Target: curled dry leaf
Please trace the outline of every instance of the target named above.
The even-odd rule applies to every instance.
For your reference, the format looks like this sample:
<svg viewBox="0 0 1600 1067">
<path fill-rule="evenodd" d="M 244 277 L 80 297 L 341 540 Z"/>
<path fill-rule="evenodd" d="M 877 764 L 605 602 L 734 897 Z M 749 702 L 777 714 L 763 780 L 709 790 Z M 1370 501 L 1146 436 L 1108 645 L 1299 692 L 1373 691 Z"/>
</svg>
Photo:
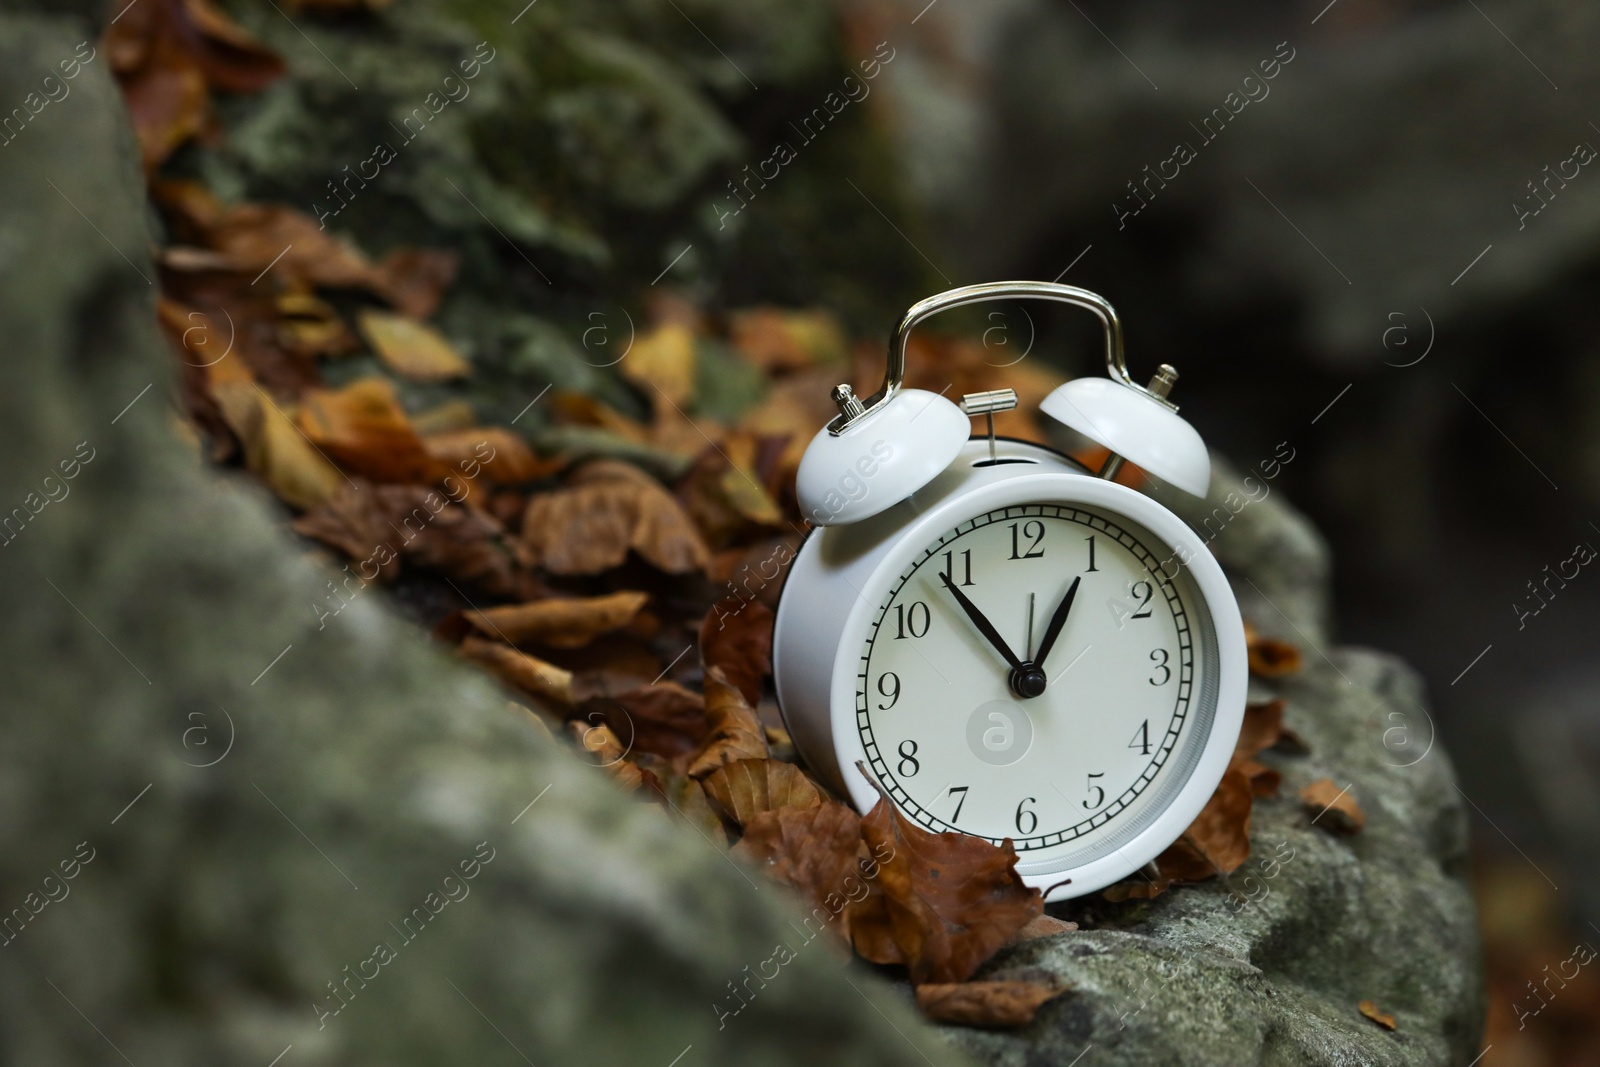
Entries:
<svg viewBox="0 0 1600 1067">
<path fill-rule="evenodd" d="M 523 521 L 523 537 L 537 564 L 552 573 L 568 575 L 599 573 L 622 565 L 630 549 L 659 569 L 674 575 L 707 568 L 711 556 L 707 547 L 672 495 L 642 471 L 621 461 L 603 460 L 586 463 L 574 472 L 564 488 L 532 497 Z"/>
<path fill-rule="evenodd" d="M 347 471 L 381 483 L 434 484 L 455 473 L 453 468 L 432 456 L 409 422 L 391 383 L 379 378 L 367 378 L 353 382 L 340 390 L 313 390 L 306 392 L 298 421 L 307 438 L 327 456 Z"/>
<path fill-rule="evenodd" d="M 589 754 L 593 762 L 606 772 L 608 776 L 629 791 L 636 791 L 646 784 L 640 768 L 624 759 L 626 748 L 605 723 L 589 724 L 573 719 L 567 723 L 568 733 L 582 750 Z"/>
<path fill-rule="evenodd" d="M 595 597 L 552 597 L 527 603 L 462 612 L 464 620 L 483 637 L 499 639 L 511 644 L 537 643 L 559 648 L 581 647 L 600 635 L 623 627 L 633 619 L 648 600 L 647 593 L 626 591 Z"/>
<path fill-rule="evenodd" d="M 1048 985 L 1027 981 L 974 981 L 955 983 L 929 983 L 916 986 L 916 1003 L 926 1017 L 937 1023 L 993 1029 L 1013 1029 L 1029 1024 L 1042 1004 L 1068 990 L 1068 985 Z"/>
<path fill-rule="evenodd" d="M 1281 782 L 1281 773 L 1255 760 L 1258 753 L 1277 744 L 1283 737 L 1282 715 L 1284 703 L 1281 699 L 1270 702 L 1247 706 L 1241 732 L 1230 764 L 1248 777 L 1254 796 L 1276 796 Z"/>
<path fill-rule="evenodd" d="M 1079 925 L 1074 922 L 1061 920 L 1047 914 L 1040 914 L 1030 921 L 1015 934 L 1008 944 L 1015 944 L 1079 930 Z"/>
<path fill-rule="evenodd" d="M 1249 832 L 1253 792 L 1249 778 L 1239 768 L 1229 767 L 1212 797 L 1180 839 L 1156 860 L 1163 877 L 1184 881 L 1199 881 L 1216 874 L 1229 875 L 1249 858 Z"/>
<path fill-rule="evenodd" d="M 360 329 L 383 363 L 397 374 L 418 381 L 435 382 L 464 377 L 470 374 L 471 368 L 443 335 L 428 325 L 403 315 L 364 309 L 359 316 Z"/>
<path fill-rule="evenodd" d="M 571 672 L 500 643 L 469 636 L 460 645 L 462 655 L 486 667 L 504 682 L 541 699 L 562 707 L 571 707 L 574 701 L 574 676 Z"/>
<path fill-rule="evenodd" d="M 402 248 L 390 253 L 379 265 L 372 286 L 373 290 L 404 314 L 418 320 L 428 319 L 437 309 L 445 292 L 454 281 L 460 259 L 454 252 L 438 249 Z"/>
<path fill-rule="evenodd" d="M 304 439 L 286 413 L 253 381 L 229 381 L 212 386 L 211 394 L 226 423 L 241 443 L 247 467 L 267 484 L 280 499 L 295 508 L 312 509 L 334 498 L 344 486 L 344 479 L 336 469 Z"/>
<path fill-rule="evenodd" d="M 628 688 L 616 687 L 605 677 L 580 675 L 576 691 L 580 712 L 592 721 L 605 721 L 634 752 L 655 754 L 666 758 L 685 757 L 703 747 L 709 729 L 702 696 L 670 681 Z"/>
<path fill-rule="evenodd" d="M 1151 879 L 1136 876 L 1110 886 L 1102 893 L 1106 900 L 1119 903 L 1129 900 L 1144 900 L 1153 899 L 1163 894 L 1174 884 L 1174 880 L 1166 877 Z"/>
<path fill-rule="evenodd" d="M 883 892 L 884 911 L 893 941 L 906 962 L 914 984 L 964 981 L 1043 909 L 1041 892 L 1025 885 L 1015 869 L 1017 857 L 1008 840 L 1002 848 L 966 834 L 930 834 L 908 820 L 882 798 L 861 823 L 862 836 L 881 864 L 877 882 Z"/>
<path fill-rule="evenodd" d="M 704 689 L 705 709 L 710 725 L 710 732 L 703 747 L 687 768 L 692 777 L 701 777 L 731 761 L 768 758 L 769 752 L 761 724 L 738 688 L 731 684 L 720 669 L 713 667 L 707 672 Z"/>
<path fill-rule="evenodd" d="M 538 480 L 558 472 L 566 464 L 563 459 L 540 460 L 522 438 L 512 430 L 501 427 L 470 427 L 435 433 L 424 438 L 424 447 L 431 456 L 471 477 L 481 477 L 498 485 L 515 485 Z"/>
<path fill-rule="evenodd" d="M 530 581 L 520 545 L 488 514 L 461 506 L 440 491 L 414 485 L 375 485 L 359 482 L 342 484 L 330 498 L 293 522 L 296 531 L 340 550 L 353 561 L 351 573 L 361 581 L 392 581 L 400 572 L 401 563 L 432 571 L 500 597 L 525 598 Z M 471 489 L 463 482 L 462 501 Z"/>
<path fill-rule="evenodd" d="M 753 758 L 730 761 L 712 770 L 701 779 L 702 786 L 713 803 L 730 822 L 744 829 L 759 814 L 784 807 L 811 808 L 823 803 L 822 793 L 803 772 L 791 764 L 772 759 Z"/>
<path fill-rule="evenodd" d="M 714 605 L 701 624 L 698 637 L 702 661 L 706 669 L 719 668 L 752 705 L 759 703 L 765 679 L 771 670 L 771 652 L 774 615 L 764 604 L 735 596 L 726 598 Z"/>
<path fill-rule="evenodd" d="M 1276 678 L 1300 671 L 1302 664 L 1300 652 L 1295 646 L 1281 640 L 1263 635 L 1247 622 L 1245 628 L 1250 673 L 1263 678 Z"/>
<path fill-rule="evenodd" d="M 1300 791 L 1300 797 L 1308 810 L 1315 813 L 1313 823 L 1335 834 L 1348 835 L 1361 831 L 1365 823 L 1365 814 L 1347 787 L 1342 789 L 1330 779 L 1322 778 L 1309 784 Z"/>
<path fill-rule="evenodd" d="M 827 800 L 810 807 L 782 807 L 755 815 L 733 852 L 752 861 L 774 879 L 796 890 L 809 907 L 808 928 L 813 918 L 825 927 L 839 920 L 836 930 L 846 941 L 854 941 L 854 922 L 860 902 L 867 897 L 866 886 L 879 871 L 876 861 L 863 858 L 861 819 L 845 805 Z"/>
<path fill-rule="evenodd" d="M 1362 1015 L 1379 1026 L 1393 1032 L 1396 1028 L 1396 1017 L 1392 1014 L 1381 1011 L 1375 1001 L 1368 999 L 1360 1001 L 1359 1008 Z"/>
<path fill-rule="evenodd" d="M 208 131 L 211 123 L 209 89 L 250 93 L 265 88 L 284 73 L 284 62 L 205 0 L 147 0 L 141 5 L 127 5 L 107 28 L 103 43 L 129 111 L 147 171 L 153 170 L 187 140 Z"/>
</svg>

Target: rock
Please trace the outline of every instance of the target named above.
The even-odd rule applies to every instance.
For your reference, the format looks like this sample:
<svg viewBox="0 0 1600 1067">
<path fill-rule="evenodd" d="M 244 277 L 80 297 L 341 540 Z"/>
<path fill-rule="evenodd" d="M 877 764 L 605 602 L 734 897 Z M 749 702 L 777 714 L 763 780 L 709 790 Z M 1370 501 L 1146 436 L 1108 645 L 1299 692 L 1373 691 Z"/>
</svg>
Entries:
<svg viewBox="0 0 1600 1067">
<path fill-rule="evenodd" d="M 1232 576 L 1247 618 L 1301 647 L 1303 671 L 1272 684 L 1252 683 L 1253 699 L 1285 698 L 1285 724 L 1306 743 L 1309 755 L 1274 749 L 1260 757 L 1284 775 L 1279 795 L 1254 802 L 1250 860 L 1226 880 L 1173 888 L 1153 901 L 1112 904 L 1097 896 L 1051 909 L 1083 929 L 1012 948 L 990 963 L 978 977 L 1050 976 L 1074 989 L 1044 1006 L 1029 1029 L 1007 1035 L 949 1029 L 951 1042 L 981 1062 L 1007 1067 L 1072 1063 L 1091 1046 L 1093 1064 L 1446 1065 L 1468 1063 L 1481 1051 L 1485 1004 L 1474 907 L 1467 883 L 1467 819 L 1452 769 L 1436 738 L 1417 675 L 1390 655 L 1328 644 L 1327 555 L 1311 525 L 1278 495 L 1262 495 L 1259 472 L 1248 484 L 1220 463 L 1206 503 L 1157 491 L 1196 527 L 1229 497 L 1253 485 L 1258 501 L 1240 508 L 1226 525 L 1213 520 L 1210 546 Z M 1301 788 L 1322 777 L 1346 787 L 1367 815 L 1363 831 L 1336 837 L 1297 798 Z M 1392 1034 L 1361 1015 L 1360 1002 L 1370 1000 L 1399 1020 Z"/>
<path fill-rule="evenodd" d="M 794 933 L 785 904 L 684 825 L 627 799 L 519 716 L 480 673 L 461 668 L 367 594 L 318 625 L 331 574 L 309 564 L 261 492 L 215 475 L 173 432 L 171 356 L 156 334 L 145 209 L 135 151 L 103 52 L 5 148 L 0 176 L 0 319 L 8 349 L 0 368 L 0 577 L 10 609 L 0 621 L 0 886 L 0 1059 L 15 1063 L 225 1065 L 580 1063 L 923 1064 L 957 1060 L 868 974 L 846 975 L 828 948 L 804 948 L 733 1017 L 729 990 Z M 92 32 L 83 21 L 0 14 L 0 101 L 19 103 Z"/>
</svg>

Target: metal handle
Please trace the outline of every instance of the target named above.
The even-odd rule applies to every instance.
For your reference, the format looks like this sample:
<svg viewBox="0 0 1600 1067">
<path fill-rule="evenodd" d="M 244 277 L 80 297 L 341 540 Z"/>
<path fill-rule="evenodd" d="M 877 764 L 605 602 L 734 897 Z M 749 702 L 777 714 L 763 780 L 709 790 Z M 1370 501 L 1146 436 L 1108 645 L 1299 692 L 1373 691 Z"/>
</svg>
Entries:
<svg viewBox="0 0 1600 1067">
<path fill-rule="evenodd" d="M 1107 300 L 1093 292 L 1067 285 L 1034 281 L 987 282 L 963 287 L 929 297 L 913 305 L 902 318 L 890 343 L 883 387 L 864 402 L 852 396 L 849 410 L 841 403 L 841 412 L 828 425 L 829 432 L 837 436 L 851 423 L 877 410 L 900 389 L 904 381 L 906 348 L 911 330 L 920 322 L 938 313 L 965 305 L 1003 298 L 1036 298 L 1065 303 L 1092 311 L 1100 320 L 1105 332 L 1107 370 L 1113 378 L 1170 407 L 1174 406 L 1164 396 L 1135 383 L 1127 371 L 1120 318 Z"/>
</svg>

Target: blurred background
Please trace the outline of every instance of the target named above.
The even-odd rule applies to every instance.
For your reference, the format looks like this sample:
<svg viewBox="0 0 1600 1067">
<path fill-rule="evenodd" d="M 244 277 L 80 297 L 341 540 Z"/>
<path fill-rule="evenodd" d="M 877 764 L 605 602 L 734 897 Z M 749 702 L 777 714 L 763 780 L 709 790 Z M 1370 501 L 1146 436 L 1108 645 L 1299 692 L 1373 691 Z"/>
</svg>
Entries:
<svg viewBox="0 0 1600 1067">
<path fill-rule="evenodd" d="M 183 0 L 112 1 L 129 33 L 106 49 L 140 125 L 147 165 L 199 181 L 224 200 L 287 203 L 377 253 L 402 243 L 456 248 L 461 272 L 438 321 L 473 357 L 474 381 L 457 389 L 493 417 L 535 434 L 563 434 L 558 405 L 523 406 L 543 383 L 644 418 L 649 410 L 611 367 L 623 332 L 681 315 L 713 319 L 757 305 L 826 309 L 860 345 L 857 389 L 874 388 L 884 338 L 905 305 L 946 287 L 1003 278 L 1053 279 L 1101 292 L 1121 311 L 1136 376 L 1170 361 L 1183 373 L 1175 397 L 1213 448 L 1245 468 L 1294 450 L 1274 488 L 1311 516 L 1332 545 L 1338 641 L 1394 650 L 1426 676 L 1433 719 L 1407 728 L 1449 750 L 1472 816 L 1491 996 L 1488 1066 L 1600 1063 L 1600 977 L 1587 968 L 1537 1018 L 1519 1019 L 1512 1005 L 1581 944 L 1600 945 L 1600 658 L 1600 579 L 1586 572 L 1600 539 L 1600 367 L 1594 359 L 1600 270 L 1599 7 L 1565 0 L 1212 0 L 611 0 L 583 5 L 555 0 L 311 0 L 218 4 L 288 64 L 283 80 L 218 35 L 203 79 L 215 93 L 198 146 L 162 142 L 163 107 L 192 84 L 163 74 L 160 26 L 138 22 Z M 939 327 L 982 339 L 995 367 L 1021 357 L 1069 375 L 1100 373 L 1098 327 L 1064 310 L 1031 305 L 974 312 Z M 738 364 L 703 338 L 698 412 L 740 408 Z M 481 59 L 468 95 L 398 128 L 465 55 Z"/>
</svg>

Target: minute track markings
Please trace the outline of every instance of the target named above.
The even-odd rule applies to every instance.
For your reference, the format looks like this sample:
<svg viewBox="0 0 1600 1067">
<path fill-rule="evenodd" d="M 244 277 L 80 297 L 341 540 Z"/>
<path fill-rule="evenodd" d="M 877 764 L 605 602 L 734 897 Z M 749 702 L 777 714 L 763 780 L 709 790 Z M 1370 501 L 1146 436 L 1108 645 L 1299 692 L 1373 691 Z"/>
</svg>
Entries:
<svg viewBox="0 0 1600 1067">
<path fill-rule="evenodd" d="M 872 715 L 896 712 L 874 712 L 868 704 L 873 655 L 877 650 L 877 637 L 889 610 L 909 581 L 919 574 L 924 564 L 956 541 L 986 527 L 1012 520 L 1054 518 L 1104 533 L 1126 551 L 1148 575 L 1152 585 L 1161 589 L 1178 647 L 1177 684 L 1169 723 L 1149 760 L 1132 784 L 1116 797 L 1107 799 L 1090 817 L 1061 830 L 1029 836 L 1008 835 L 1019 851 L 1047 848 L 1071 841 L 1105 825 L 1128 808 L 1151 784 L 1174 751 L 1188 721 L 1194 690 L 1194 643 L 1188 613 L 1173 578 L 1139 539 L 1101 515 L 1071 505 L 1010 505 L 960 523 L 945 532 L 908 565 L 885 595 L 867 636 L 857 677 L 857 730 L 874 770 L 903 811 L 919 824 L 933 830 L 968 832 L 947 822 L 919 803 L 889 768 L 874 735 Z M 998 844 L 1002 837 L 983 837 Z"/>
</svg>

